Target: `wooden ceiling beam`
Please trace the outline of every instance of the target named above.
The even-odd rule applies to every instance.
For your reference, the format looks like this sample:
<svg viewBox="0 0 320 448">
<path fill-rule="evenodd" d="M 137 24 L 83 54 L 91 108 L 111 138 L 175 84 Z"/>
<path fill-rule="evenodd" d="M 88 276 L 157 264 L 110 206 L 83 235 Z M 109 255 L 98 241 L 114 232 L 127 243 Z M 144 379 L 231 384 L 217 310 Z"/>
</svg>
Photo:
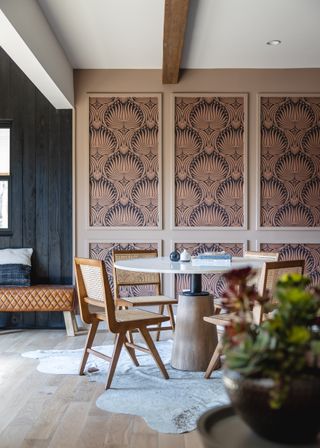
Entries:
<svg viewBox="0 0 320 448">
<path fill-rule="evenodd" d="M 189 0 L 165 0 L 164 26 L 163 51 L 162 80 L 163 84 L 174 84 L 178 83 L 179 77 L 179 72 L 183 46 L 188 14 Z"/>
</svg>

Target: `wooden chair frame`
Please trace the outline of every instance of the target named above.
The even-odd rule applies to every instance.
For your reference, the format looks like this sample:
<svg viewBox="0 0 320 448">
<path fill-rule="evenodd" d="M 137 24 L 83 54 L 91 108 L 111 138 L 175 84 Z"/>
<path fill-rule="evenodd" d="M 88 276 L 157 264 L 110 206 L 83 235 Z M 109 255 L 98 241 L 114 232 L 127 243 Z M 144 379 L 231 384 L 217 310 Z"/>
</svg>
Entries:
<svg viewBox="0 0 320 448">
<path fill-rule="evenodd" d="M 303 274 L 305 266 L 305 260 L 301 259 L 302 260 L 275 261 L 277 262 L 267 262 L 263 265 L 261 278 L 263 279 L 258 290 L 259 294 L 263 297 L 267 292 L 267 286 L 270 272 L 280 270 L 297 268 L 301 271 L 299 273 Z"/>
<path fill-rule="evenodd" d="M 279 255 L 279 253 L 275 252 L 250 251 L 245 251 L 244 254 L 244 258 L 257 258 L 262 260 L 267 259 L 270 261 L 278 261 Z M 214 303 L 215 307 L 215 314 L 220 314 L 222 310 L 223 306 L 222 307 L 221 299 L 215 299 Z M 250 284 L 256 284 L 260 287 L 260 281 L 262 273 L 257 273 L 255 277 L 251 280 Z"/>
<path fill-rule="evenodd" d="M 169 326 L 162 327 L 160 323 L 157 327 L 149 328 L 149 331 L 157 331 L 156 340 L 160 340 L 160 331 L 175 330 L 175 320 L 172 305 L 177 303 L 177 299 L 171 299 L 163 295 L 162 296 L 161 277 L 159 273 L 143 273 L 144 281 L 123 281 L 118 278 L 122 276 L 114 266 L 115 261 L 119 258 L 123 259 L 151 257 L 157 257 L 158 253 L 157 249 L 144 249 L 125 250 L 115 249 L 112 251 L 113 265 L 114 297 L 116 306 L 123 307 L 159 306 L 159 314 L 163 314 L 166 307 L 169 316 L 171 325 Z M 144 301 L 142 296 L 136 298 L 120 297 L 120 291 L 122 287 L 129 286 L 140 286 L 143 285 L 150 285 L 155 287 L 155 297 L 153 299 L 146 297 Z M 139 273 L 131 272 L 126 274 L 130 277 L 139 277 Z"/>
<path fill-rule="evenodd" d="M 244 258 L 258 258 L 263 259 L 267 258 L 271 259 L 275 261 L 278 261 L 279 257 L 279 253 L 277 252 L 273 252 L 255 251 L 246 251 L 245 249 L 244 254 Z"/>
<path fill-rule="evenodd" d="M 291 261 L 270 261 L 263 264 L 261 276 L 261 280 L 258 286 L 258 292 L 261 297 L 265 297 L 268 292 L 267 285 L 268 287 L 269 274 L 275 271 L 286 269 L 298 269 L 300 274 L 304 274 L 305 260 L 293 260 Z M 220 361 L 220 355 L 222 347 L 222 342 L 219 341 L 215 349 L 212 357 L 205 373 L 205 378 L 209 379 L 213 371 L 218 365 Z M 205 321 L 213 325 L 226 326 L 229 324 L 233 316 L 232 312 L 231 313 L 221 314 L 205 317 L 204 318 Z M 253 306 L 252 314 L 253 322 L 260 326 L 265 317 L 263 311 L 263 306 L 258 302 Z M 276 277 L 272 283 L 273 288 L 274 288 L 277 279 Z M 272 288 L 271 294 L 273 292 Z"/>
<path fill-rule="evenodd" d="M 146 326 L 154 324 L 158 324 L 169 320 L 169 317 L 141 310 L 116 310 L 114 301 L 111 292 L 104 263 L 100 260 L 87 259 L 76 257 L 74 261 L 77 288 L 81 317 L 84 322 L 91 325 L 88 333 L 83 355 L 78 373 L 82 376 L 90 353 L 91 354 L 110 362 L 105 389 L 110 388 L 118 360 L 123 346 L 125 347 L 134 365 L 139 366 L 135 353 L 135 349 L 151 354 L 165 379 L 169 378 L 168 374 Z M 110 332 L 115 334 L 116 338 L 112 357 L 107 356 L 91 348 L 95 337 L 98 326 L 101 321 L 105 321 Z M 103 297 L 89 297 L 81 268 L 83 266 L 95 268 L 102 282 L 102 293 Z M 147 346 L 147 348 L 129 342 L 127 336 L 127 332 L 138 329 Z"/>
</svg>

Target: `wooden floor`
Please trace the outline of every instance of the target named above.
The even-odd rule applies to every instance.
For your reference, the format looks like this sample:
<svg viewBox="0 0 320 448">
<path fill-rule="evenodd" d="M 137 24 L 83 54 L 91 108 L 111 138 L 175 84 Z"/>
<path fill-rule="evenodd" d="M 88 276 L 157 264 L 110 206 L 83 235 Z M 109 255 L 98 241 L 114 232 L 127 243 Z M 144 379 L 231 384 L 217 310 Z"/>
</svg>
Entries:
<svg viewBox="0 0 320 448">
<path fill-rule="evenodd" d="M 103 391 L 103 385 L 88 381 L 86 377 L 66 375 L 52 375 L 40 373 L 36 370 L 37 360 L 22 358 L 20 354 L 27 351 L 41 349 L 83 348 L 85 336 L 67 337 L 64 330 L 26 330 L 18 333 L 0 334 L 0 448 L 22 447 L 27 448 L 90 448 L 106 447 L 113 448 L 201 448 L 200 440 L 196 431 L 181 435 L 160 434 L 148 427 L 142 418 L 123 414 L 114 414 L 98 409 L 95 404 L 97 398 Z M 110 343 L 110 336 L 106 336 L 106 331 L 98 334 L 96 341 L 99 344 Z"/>
</svg>

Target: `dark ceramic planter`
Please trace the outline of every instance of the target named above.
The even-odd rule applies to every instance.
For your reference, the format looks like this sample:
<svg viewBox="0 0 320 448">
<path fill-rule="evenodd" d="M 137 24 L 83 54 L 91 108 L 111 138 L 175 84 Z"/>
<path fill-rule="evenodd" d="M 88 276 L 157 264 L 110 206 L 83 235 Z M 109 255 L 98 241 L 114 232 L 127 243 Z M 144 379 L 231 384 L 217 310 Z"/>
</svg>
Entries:
<svg viewBox="0 0 320 448">
<path fill-rule="evenodd" d="M 236 372 L 226 370 L 224 373 L 224 383 L 233 406 L 236 411 L 252 430 L 262 437 L 269 440 L 280 443 L 301 444 L 314 442 L 320 430 L 320 377 L 311 376 L 298 378 L 293 380 L 290 386 L 290 390 L 285 402 L 280 409 L 272 409 L 269 405 L 269 394 L 274 382 L 269 379 L 257 379 L 245 378 Z"/>
</svg>

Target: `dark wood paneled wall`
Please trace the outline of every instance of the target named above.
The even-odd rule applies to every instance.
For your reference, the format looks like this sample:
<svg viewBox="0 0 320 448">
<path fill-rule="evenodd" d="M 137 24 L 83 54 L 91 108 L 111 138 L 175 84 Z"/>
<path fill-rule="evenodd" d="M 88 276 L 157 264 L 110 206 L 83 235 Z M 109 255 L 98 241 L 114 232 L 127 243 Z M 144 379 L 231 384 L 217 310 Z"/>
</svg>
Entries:
<svg viewBox="0 0 320 448">
<path fill-rule="evenodd" d="M 12 236 L 0 236 L 0 248 L 13 247 L 30 247 L 34 248 L 32 275 L 32 283 L 54 283 L 70 284 L 72 280 L 72 110 L 56 110 L 0 47 L 0 119 L 12 119 L 11 163 L 12 183 Z M 63 327 L 62 313 L 0 313 L 0 327 Z"/>
</svg>

